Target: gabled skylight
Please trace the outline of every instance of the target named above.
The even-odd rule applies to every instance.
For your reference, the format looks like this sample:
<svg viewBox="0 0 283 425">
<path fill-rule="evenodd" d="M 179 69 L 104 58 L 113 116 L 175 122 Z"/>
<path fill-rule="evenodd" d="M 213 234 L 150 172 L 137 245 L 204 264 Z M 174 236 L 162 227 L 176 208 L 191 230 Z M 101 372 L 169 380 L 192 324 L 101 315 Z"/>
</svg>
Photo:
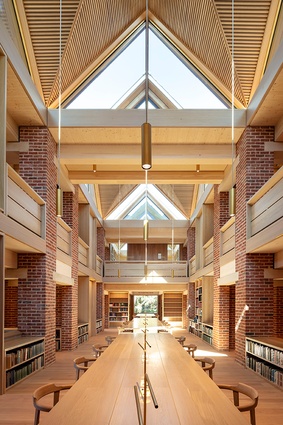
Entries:
<svg viewBox="0 0 283 425">
<path fill-rule="evenodd" d="M 178 53 L 182 60 L 177 55 L 176 49 L 172 46 L 168 47 L 169 42 L 164 39 L 161 34 L 156 35 L 157 29 L 149 32 L 149 75 L 158 83 L 159 87 L 164 90 L 164 94 L 169 93 L 171 97 L 179 108 L 194 109 L 201 108 L 205 109 L 218 108 L 227 108 L 217 95 L 216 89 L 215 93 L 202 81 L 196 75 L 196 71 L 192 73 L 192 65 L 185 61 L 183 57 Z M 144 78 L 145 70 L 145 35 L 143 30 L 129 43 L 119 55 L 113 55 L 113 60 L 102 71 L 98 70 L 93 80 L 66 108 L 79 109 L 110 109 L 115 108 L 129 91 L 134 90 L 137 83 L 140 79 Z"/>
<path fill-rule="evenodd" d="M 142 221 L 146 215 L 149 220 L 166 220 L 170 219 L 181 220 L 186 220 L 186 218 L 153 184 L 141 184 L 123 201 L 120 204 L 105 220 L 133 219 Z"/>
</svg>

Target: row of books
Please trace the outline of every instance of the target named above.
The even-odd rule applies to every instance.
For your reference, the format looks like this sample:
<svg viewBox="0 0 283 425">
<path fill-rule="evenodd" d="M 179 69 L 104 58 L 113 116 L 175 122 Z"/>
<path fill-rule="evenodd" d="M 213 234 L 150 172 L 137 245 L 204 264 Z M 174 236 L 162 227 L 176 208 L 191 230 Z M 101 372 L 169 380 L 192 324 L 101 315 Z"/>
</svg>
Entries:
<svg viewBox="0 0 283 425">
<path fill-rule="evenodd" d="M 270 381 L 278 385 L 278 386 L 283 387 L 283 372 L 270 366 L 265 364 L 260 361 L 257 361 L 255 358 L 247 356 L 246 361 L 246 365 L 253 370 Z"/>
<path fill-rule="evenodd" d="M 275 364 L 283 367 L 283 351 L 278 350 L 272 347 L 271 347 L 258 343 L 248 340 L 246 340 L 246 351 L 247 351 L 254 354 Z"/>
<path fill-rule="evenodd" d="M 6 369 L 8 369 L 19 364 L 24 362 L 44 352 L 44 341 L 31 345 L 27 346 L 18 348 L 12 351 L 7 351 L 6 354 Z"/>
<path fill-rule="evenodd" d="M 88 325 L 84 325 L 86 326 L 80 326 L 78 327 L 78 331 L 79 335 L 81 335 L 88 332 Z"/>
<path fill-rule="evenodd" d="M 78 337 L 78 344 L 80 344 L 88 340 L 88 334 L 85 334 Z"/>
<path fill-rule="evenodd" d="M 12 369 L 6 372 L 6 387 L 8 387 L 12 385 L 44 366 L 44 355 L 41 355 L 23 366 L 18 368 Z"/>
</svg>

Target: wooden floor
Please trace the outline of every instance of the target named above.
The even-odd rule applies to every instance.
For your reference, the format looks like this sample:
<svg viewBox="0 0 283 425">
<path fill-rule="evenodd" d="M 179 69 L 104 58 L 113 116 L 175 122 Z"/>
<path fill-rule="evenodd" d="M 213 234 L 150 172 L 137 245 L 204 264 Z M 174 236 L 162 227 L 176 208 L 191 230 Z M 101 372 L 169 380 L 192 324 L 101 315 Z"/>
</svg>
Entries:
<svg viewBox="0 0 283 425">
<path fill-rule="evenodd" d="M 97 343 L 106 344 L 105 337 L 109 335 L 116 336 L 115 330 L 106 330 L 82 344 L 75 351 L 69 352 L 60 352 L 56 353 L 56 362 L 50 366 L 34 374 L 11 388 L 7 390 L 6 394 L 0 396 L 0 425 L 33 425 L 34 411 L 31 395 L 34 389 L 41 385 L 50 382 L 73 383 L 75 379 L 75 371 L 73 365 L 73 359 L 78 356 L 83 355 L 92 355 L 92 344 Z M 217 383 L 232 383 L 243 382 L 256 388 L 259 394 L 259 404 L 256 410 L 257 425 L 283 425 L 283 391 L 256 374 L 252 371 L 241 366 L 234 361 L 233 353 L 222 353 L 215 350 L 208 344 L 184 330 L 175 330 L 172 335 L 177 336 L 183 335 L 186 336 L 186 343 L 194 343 L 199 347 L 195 355 L 202 355 L 204 354 L 212 356 L 216 359 L 216 366 L 214 370 L 214 381 Z M 241 413 L 247 417 L 247 425 L 249 417 L 248 413 Z"/>
</svg>

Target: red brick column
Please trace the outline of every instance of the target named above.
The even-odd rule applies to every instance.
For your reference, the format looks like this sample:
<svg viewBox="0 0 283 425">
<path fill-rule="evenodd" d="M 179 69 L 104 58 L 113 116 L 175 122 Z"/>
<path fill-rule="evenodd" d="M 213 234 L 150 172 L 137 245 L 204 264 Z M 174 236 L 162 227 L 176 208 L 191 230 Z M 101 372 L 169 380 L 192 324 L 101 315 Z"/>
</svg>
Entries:
<svg viewBox="0 0 283 425">
<path fill-rule="evenodd" d="M 56 154 L 56 144 L 46 127 L 24 127 L 20 129 L 20 142 L 28 142 L 29 147 L 28 152 L 19 152 L 19 173 L 24 180 L 43 198 L 46 203 L 46 254 L 18 254 L 18 267 L 27 268 L 27 279 L 18 281 L 18 326 L 20 331 L 26 335 L 32 335 L 45 336 L 45 366 L 55 361 L 55 319 L 56 285 L 53 279 L 53 273 L 56 268 L 56 237 L 57 233 L 56 222 L 56 193 L 57 173 L 53 158 Z"/>
<path fill-rule="evenodd" d="M 236 270 L 239 274 L 239 278 L 236 287 L 236 319 L 235 345 L 236 353 L 236 360 L 243 364 L 245 363 L 245 336 L 252 336 L 271 335 L 273 332 L 272 322 L 273 324 L 273 281 L 270 279 L 264 279 L 264 269 L 273 266 L 273 254 L 246 254 L 246 204 L 250 197 L 274 174 L 274 153 L 264 151 L 264 143 L 270 141 L 274 141 L 274 129 L 271 127 L 248 127 L 237 145 L 237 154 L 239 157 L 239 163 L 236 172 L 236 217 L 235 222 L 236 232 L 235 237 L 236 251 Z M 245 305 L 249 306 L 249 311 L 244 311 Z"/>
<path fill-rule="evenodd" d="M 72 259 L 72 277 L 74 280 L 74 286 L 63 286 L 61 293 L 61 307 L 62 311 L 61 338 L 62 350 L 72 350 L 78 346 L 78 189 L 75 185 L 75 193 L 69 192 L 63 192 L 63 219 L 72 230 L 72 249 L 71 253 Z"/>
<path fill-rule="evenodd" d="M 213 249 L 214 265 L 214 300 L 213 323 L 213 345 L 220 350 L 227 350 L 234 347 L 230 347 L 230 322 L 231 318 L 230 291 L 230 286 L 219 286 L 217 282 L 220 277 L 220 238 L 221 234 L 220 229 L 229 219 L 229 192 L 218 192 L 218 186 L 215 184 L 214 191 L 214 235 L 213 239 L 214 243 Z"/>
<path fill-rule="evenodd" d="M 187 232 L 188 243 L 187 244 L 187 272 L 189 276 L 189 261 L 195 254 L 195 229 L 194 227 L 190 227 Z M 190 282 L 188 285 L 188 317 L 192 319 L 195 317 L 195 282 Z"/>
<path fill-rule="evenodd" d="M 100 258 L 104 261 L 105 259 L 105 230 L 101 227 L 97 227 L 97 253 Z"/>
</svg>

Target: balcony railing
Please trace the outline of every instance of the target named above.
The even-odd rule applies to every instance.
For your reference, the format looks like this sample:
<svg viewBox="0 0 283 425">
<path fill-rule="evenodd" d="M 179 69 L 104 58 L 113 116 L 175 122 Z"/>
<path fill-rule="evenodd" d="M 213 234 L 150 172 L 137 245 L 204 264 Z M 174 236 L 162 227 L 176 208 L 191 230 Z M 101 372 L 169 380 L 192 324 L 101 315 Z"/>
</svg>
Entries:
<svg viewBox="0 0 283 425">
<path fill-rule="evenodd" d="M 38 236 L 45 239 L 45 202 L 19 175 L 13 168 L 8 165 L 8 186 L 7 209 L 7 216 Z"/>
<path fill-rule="evenodd" d="M 283 223 L 283 167 L 281 167 L 250 199 L 247 204 L 247 241 L 246 252 L 277 252 L 282 249 L 283 245 L 282 229 Z"/>
<path fill-rule="evenodd" d="M 144 261 L 133 261 L 117 262 L 105 261 L 104 266 L 104 277 L 107 278 L 144 278 L 146 274 L 146 276 L 156 279 L 161 278 L 173 278 L 177 279 L 182 278 L 186 278 L 186 261 L 173 262 L 155 261 L 148 261 L 146 267 Z"/>
<path fill-rule="evenodd" d="M 65 223 L 65 221 L 60 218 L 57 218 L 57 249 L 61 251 L 65 254 L 69 256 L 71 255 L 71 243 L 72 231 L 70 227 Z"/>
</svg>

